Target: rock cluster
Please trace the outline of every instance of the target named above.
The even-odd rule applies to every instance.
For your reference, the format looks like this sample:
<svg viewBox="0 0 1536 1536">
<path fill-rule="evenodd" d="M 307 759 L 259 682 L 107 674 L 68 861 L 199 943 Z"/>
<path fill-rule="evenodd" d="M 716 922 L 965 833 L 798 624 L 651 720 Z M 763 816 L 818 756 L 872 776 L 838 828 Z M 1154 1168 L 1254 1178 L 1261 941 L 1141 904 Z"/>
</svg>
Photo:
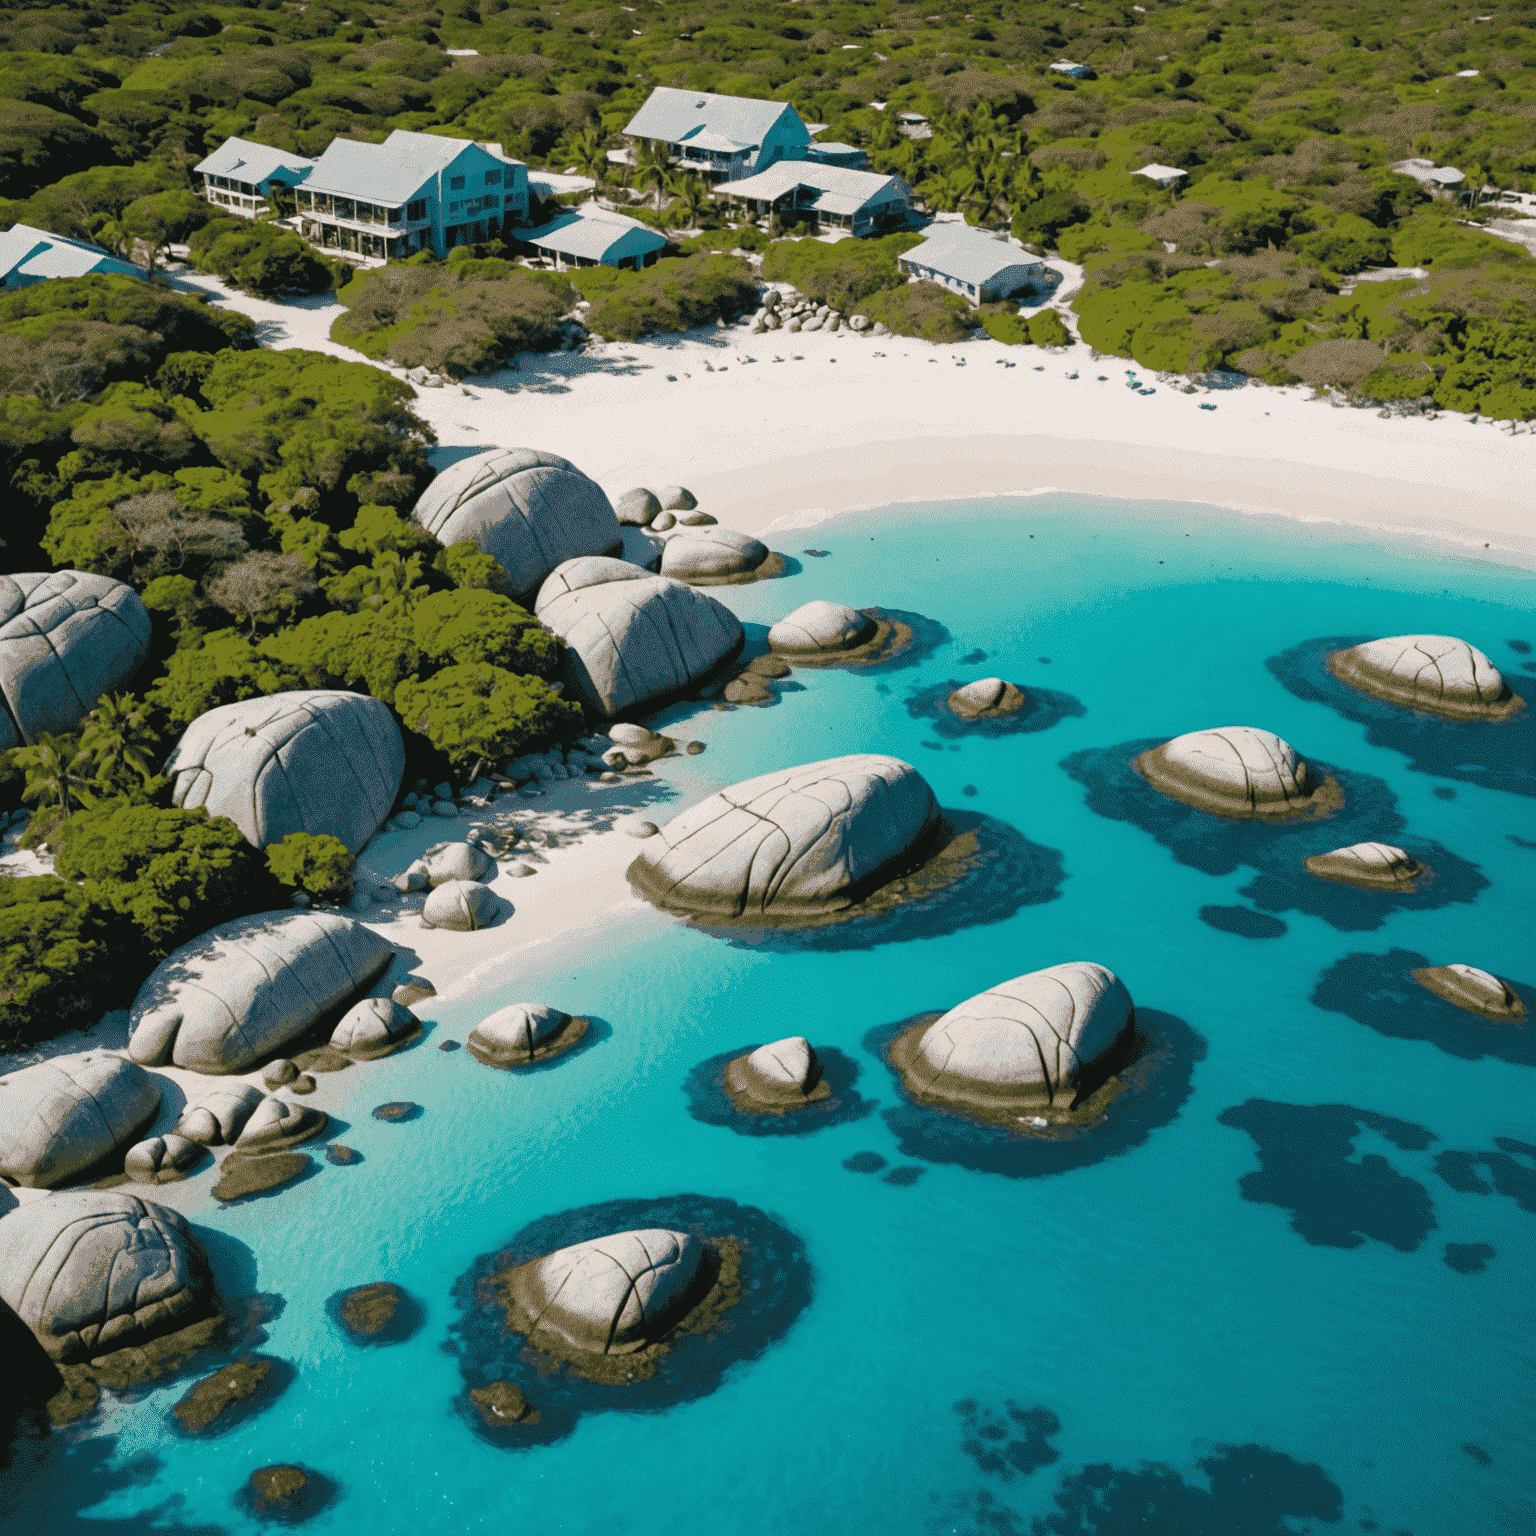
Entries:
<svg viewBox="0 0 1536 1536">
<path fill-rule="evenodd" d="M 1109 969 L 1092 962 L 1068 962 L 1023 975 L 971 998 L 927 1025 L 920 1025 L 897 1040 L 891 1056 L 913 1095 L 966 1111 L 995 1112 L 1028 1106 L 1067 1109 L 1125 1043 L 1133 1022 L 1133 1004 L 1125 986 Z"/>
<path fill-rule="evenodd" d="M 624 493 L 615 504 L 619 522 L 624 528 L 643 528 L 648 527 L 669 528 L 680 522 L 704 524 L 715 520 L 705 515 L 695 519 L 686 515 L 696 511 L 698 503 L 693 494 L 683 486 L 663 486 L 657 493 L 645 488 L 635 488 Z"/>
<path fill-rule="evenodd" d="M 743 1112 L 781 1114 L 830 1097 L 830 1087 L 822 1078 L 821 1062 L 805 1037 L 789 1037 L 760 1047 L 727 1063 L 724 1076 L 724 1087 L 733 1104 Z"/>
<path fill-rule="evenodd" d="M 275 694 L 218 707 L 195 719 L 165 763 L 175 805 L 229 817 L 256 848 L 298 832 L 335 835 L 357 854 L 375 833 L 395 801 L 404 768 L 403 740 L 390 710 L 377 700 L 348 691 L 313 690 Z"/>
<path fill-rule="evenodd" d="M 338 1023 L 330 1039 L 330 1046 L 350 1057 L 361 1060 L 375 1059 L 389 1054 L 408 1042 L 419 1030 L 419 1022 L 411 1009 L 389 998 L 366 998 L 353 1005 Z"/>
<path fill-rule="evenodd" d="M 652 707 L 711 678 L 741 649 L 744 637 L 740 623 L 728 608 L 694 587 L 622 561 L 592 558 L 567 562 L 551 575 L 537 594 L 536 616 L 567 644 L 568 687 L 598 713 L 607 716 Z"/>
<path fill-rule="evenodd" d="M 761 306 L 750 318 L 749 329 L 754 334 L 781 329 L 791 333 L 822 331 L 834 332 L 844 329 L 853 333 L 886 334 L 886 326 L 877 322 L 872 325 L 868 317 L 861 314 L 853 314 L 845 319 L 842 312 L 824 303 L 819 304 L 797 295 L 770 288 L 763 294 Z"/>
<path fill-rule="evenodd" d="M 729 787 L 681 813 L 644 844 L 627 877 L 638 892 L 666 909 L 714 919 L 811 921 L 846 907 L 917 860 L 941 822 L 932 790 L 915 768 L 895 758 L 876 754 L 856 754 L 769 773 Z"/>
<path fill-rule="evenodd" d="M 133 588 L 107 577 L 69 569 L 55 572 L 0 575 L 0 751 L 35 742 L 41 732 L 73 733 L 101 696 L 128 684 L 147 656 L 151 635 L 150 615 Z"/>
<path fill-rule="evenodd" d="M 493 1012 L 472 1030 L 466 1042 L 469 1050 L 482 1063 L 499 1068 L 530 1065 L 568 1049 L 586 1034 L 590 1020 L 574 1017 L 548 1005 L 533 1003 L 521 1003 L 507 1006 Z"/>
<path fill-rule="evenodd" d="M 21 1186 L 47 1188 L 60 1184 L 131 1142 L 159 1109 L 162 1094 L 155 1080 L 139 1066 L 110 1054 L 94 1052 L 61 1056 L 0 1076 L 0 1174 Z"/>
<path fill-rule="evenodd" d="M 1002 718 L 1016 714 L 1027 702 L 1025 693 L 1015 685 L 995 677 L 975 681 L 956 689 L 949 694 L 946 704 L 951 713 L 966 721 Z"/>
<path fill-rule="evenodd" d="M 566 459 L 536 450 L 513 448 L 465 459 L 438 474 L 418 501 L 412 516 L 445 545 L 472 539 L 483 552 L 496 558 L 508 573 L 513 591 L 521 597 L 531 595 L 549 574 L 563 562 L 580 556 L 617 554 L 623 545 L 616 513 L 601 488 Z"/>
<path fill-rule="evenodd" d="M 1497 1022 L 1518 1022 L 1527 1016 L 1526 1004 L 1509 985 L 1489 972 L 1462 963 L 1443 966 L 1418 968 L 1411 974 L 1419 984 L 1459 1008 Z"/>
<path fill-rule="evenodd" d="M 634 488 L 620 495 L 615 504 L 615 511 L 619 523 L 626 526 L 647 527 L 663 509 L 658 497 L 646 488 Z"/>
<path fill-rule="evenodd" d="M 475 844 L 465 841 L 433 844 L 396 879 L 395 884 L 402 892 L 436 888 L 450 881 L 478 881 L 494 869 L 494 861 L 484 849 Z"/>
<path fill-rule="evenodd" d="M 1305 868 L 1318 877 L 1369 889 L 1411 891 L 1417 878 L 1426 873 L 1425 867 L 1401 848 L 1376 842 L 1363 842 L 1305 858 Z"/>
<path fill-rule="evenodd" d="M 29 1327 L 52 1358 L 66 1363 L 130 1344 L 205 1306 L 212 1290 L 206 1255 L 182 1215 L 119 1190 L 64 1191 L 22 1204 L 0 1219 L 0 1297 Z"/>
<path fill-rule="evenodd" d="M 1407 635 L 1376 640 L 1332 653 L 1326 663 L 1335 676 L 1349 685 L 1386 702 L 1455 720 L 1502 720 L 1522 709 L 1525 701 L 1512 693 L 1506 681 L 1484 652 L 1459 639 L 1445 636 Z"/>
<path fill-rule="evenodd" d="M 390 962 L 394 951 L 387 941 L 365 926 L 331 913 L 273 912 L 223 923 L 173 952 L 146 980 L 131 1008 L 129 1056 L 144 1065 L 172 1064 L 211 1074 L 242 1073 L 306 1031 L 323 1014 L 367 986 Z"/>
<path fill-rule="evenodd" d="M 1218 815 L 1237 818 L 1293 816 L 1331 808 L 1338 794 L 1336 783 L 1313 774 L 1291 746 L 1270 732 L 1243 725 L 1190 732 L 1138 756 L 1134 766 L 1154 788 L 1187 804 Z"/>
<path fill-rule="evenodd" d="M 279 1150 L 314 1137 L 326 1128 L 328 1117 L 321 1111 L 266 1095 L 253 1086 L 239 1083 L 210 1089 L 185 1109 L 176 1127 L 176 1135 L 201 1146 L 230 1145 L 244 1152 L 265 1152 Z"/>
</svg>

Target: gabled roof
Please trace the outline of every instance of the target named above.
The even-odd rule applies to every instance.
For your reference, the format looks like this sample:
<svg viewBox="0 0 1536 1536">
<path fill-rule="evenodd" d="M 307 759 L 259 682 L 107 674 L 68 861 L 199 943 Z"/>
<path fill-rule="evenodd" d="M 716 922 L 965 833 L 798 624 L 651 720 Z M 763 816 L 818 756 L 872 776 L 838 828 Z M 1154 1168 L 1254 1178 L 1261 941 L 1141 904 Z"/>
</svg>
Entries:
<svg viewBox="0 0 1536 1536">
<path fill-rule="evenodd" d="M 873 201 L 885 200 L 881 195 L 893 186 L 900 194 L 908 189 L 900 177 L 806 161 L 781 161 L 753 176 L 723 183 L 717 190 L 731 196 L 773 203 L 801 186 L 819 193 L 813 205 L 820 211 L 850 215 Z"/>
<path fill-rule="evenodd" d="M 547 225 L 518 236 L 530 244 L 563 255 L 599 261 L 623 244 L 626 254 L 636 254 L 662 248 L 668 243 L 665 236 L 638 221 L 615 214 L 570 213 L 557 218 Z"/>
<path fill-rule="evenodd" d="M 336 138 L 318 160 L 305 185 L 314 190 L 389 205 L 405 203 L 477 141 L 395 129 L 381 145 Z M 504 155 L 499 144 L 479 143 L 479 147 L 501 163 L 514 166 L 522 164 Z"/>
<path fill-rule="evenodd" d="M 1158 182 L 1174 180 L 1186 177 L 1188 173 L 1183 170 L 1153 162 L 1133 171 L 1129 174 L 1144 176 Z"/>
<path fill-rule="evenodd" d="M 928 227 L 925 243 L 901 254 L 898 261 L 929 268 L 959 281 L 980 285 L 989 282 L 1009 268 L 1040 266 L 1041 260 L 1006 241 L 959 222 Z"/>
<path fill-rule="evenodd" d="M 18 223 L 0 235 L 0 282 L 17 275 L 42 279 L 80 277 L 99 271 L 116 275 L 145 277 L 143 270 L 94 245 Z"/>
<path fill-rule="evenodd" d="M 760 146 L 773 126 L 787 114 L 804 129 L 796 110 L 789 104 L 657 86 L 623 131 L 636 137 L 674 143 L 683 142 L 706 131 L 739 145 Z"/>
<path fill-rule="evenodd" d="M 251 183 L 260 183 L 280 169 L 299 175 L 312 169 L 316 163 L 312 159 L 232 136 L 194 167 L 194 173 L 225 176 Z"/>
</svg>

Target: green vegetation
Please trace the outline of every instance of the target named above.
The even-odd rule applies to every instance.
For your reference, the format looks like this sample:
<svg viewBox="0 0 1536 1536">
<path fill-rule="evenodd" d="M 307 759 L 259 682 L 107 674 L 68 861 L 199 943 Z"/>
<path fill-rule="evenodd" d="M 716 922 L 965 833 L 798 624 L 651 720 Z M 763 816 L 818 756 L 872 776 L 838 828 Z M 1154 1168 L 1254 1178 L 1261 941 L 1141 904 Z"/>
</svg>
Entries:
<svg viewBox="0 0 1536 1536">
<path fill-rule="evenodd" d="M 119 947 L 111 916 L 96 905 L 79 886 L 52 875 L 0 880 L 0 1051 L 12 1052 L 53 1036 L 93 1026 L 112 991 L 119 962 Z"/>
<path fill-rule="evenodd" d="M 755 307 L 757 282 L 743 259 L 722 255 L 701 254 L 680 259 L 664 259 L 640 272 L 601 266 L 583 268 L 569 275 L 573 283 L 591 305 L 584 323 L 604 340 L 633 340 L 644 334 L 678 331 L 723 319 L 731 320 Z"/>
<path fill-rule="evenodd" d="M 423 736 L 461 771 L 476 763 L 515 755 L 533 741 L 576 729 L 581 719 L 580 706 L 564 700 L 542 679 L 513 673 L 496 665 L 471 663 L 448 666 L 425 681 L 406 680 L 396 691 L 396 705 L 408 729 Z"/>
<path fill-rule="evenodd" d="M 788 282 L 809 298 L 849 314 L 860 307 L 860 301 L 878 292 L 897 288 L 907 281 L 897 268 L 897 256 L 922 242 L 919 234 L 894 234 L 875 238 L 826 244 L 815 240 L 784 241 L 772 245 L 764 259 L 763 276 L 770 282 Z"/>
<path fill-rule="evenodd" d="M 353 890 L 354 856 L 341 840 L 330 834 L 291 833 L 265 850 L 266 865 L 273 878 L 283 886 L 295 888 L 318 900 L 334 903 L 348 900 Z"/>
</svg>

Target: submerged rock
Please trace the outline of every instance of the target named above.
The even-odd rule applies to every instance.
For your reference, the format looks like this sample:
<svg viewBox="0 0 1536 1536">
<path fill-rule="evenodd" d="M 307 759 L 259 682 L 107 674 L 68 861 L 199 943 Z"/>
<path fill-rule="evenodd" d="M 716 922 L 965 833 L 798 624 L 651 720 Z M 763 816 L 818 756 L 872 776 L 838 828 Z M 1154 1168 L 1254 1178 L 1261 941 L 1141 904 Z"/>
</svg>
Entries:
<svg viewBox="0 0 1536 1536">
<path fill-rule="evenodd" d="M 330 1499 L 333 1489 L 328 1479 L 315 1472 L 293 1464 L 278 1464 L 258 1469 L 250 1475 L 247 1484 L 249 1506 L 258 1514 L 290 1524 L 301 1523 L 319 1511 Z"/>
<path fill-rule="evenodd" d="M 434 889 L 423 904 L 421 915 L 423 926 L 454 931 L 473 931 L 489 926 L 495 921 L 499 911 L 498 899 L 489 887 L 472 881 L 451 880 Z"/>
<path fill-rule="evenodd" d="M 1420 968 L 1413 971 L 1413 977 L 1419 984 L 1459 1008 L 1497 1022 L 1518 1022 L 1526 1017 L 1528 1011 L 1524 1002 L 1507 983 L 1488 972 L 1465 964 Z"/>
<path fill-rule="evenodd" d="M 0 1174 L 25 1187 L 50 1188 L 67 1180 L 131 1141 L 159 1110 L 161 1095 L 156 1081 L 139 1066 L 110 1054 L 91 1052 L 57 1057 L 0 1076 Z"/>
<path fill-rule="evenodd" d="M 687 532 L 677 532 L 666 541 L 660 573 L 696 585 L 734 584 L 779 572 L 783 563 L 773 558 L 767 546 L 749 535 L 716 525 L 700 527 L 687 526 Z"/>
<path fill-rule="evenodd" d="M 220 925 L 178 949 L 152 973 L 139 992 L 130 1011 L 130 1056 L 146 1066 L 172 1064 L 211 1074 L 241 1073 L 308 1030 L 322 1014 L 369 984 L 393 958 L 393 947 L 372 929 L 332 913 L 287 911 L 260 914 Z"/>
<path fill-rule="evenodd" d="M 237 1151 L 227 1155 L 220 1168 L 220 1177 L 210 1190 L 215 1199 L 228 1202 L 267 1192 L 297 1180 L 313 1166 L 311 1158 L 305 1153 L 283 1152 L 254 1155 Z"/>
<path fill-rule="evenodd" d="M 339 1293 L 331 1299 L 331 1310 L 337 1321 L 352 1340 L 360 1344 L 392 1342 L 409 1327 L 415 1310 L 405 1292 L 394 1282 L 379 1281 L 352 1288 Z"/>
<path fill-rule="evenodd" d="M 1311 873 L 1319 877 L 1370 889 L 1412 890 L 1416 879 L 1427 871 L 1402 848 L 1375 842 L 1364 842 L 1306 858 L 1305 867 Z"/>
<path fill-rule="evenodd" d="M 206 1254 L 181 1214 L 116 1189 L 59 1192 L 21 1205 L 0 1218 L 0 1298 L 26 1323 L 53 1359 L 66 1362 L 98 1355 L 130 1344 L 206 1307 L 212 1290 Z"/>
<path fill-rule="evenodd" d="M 486 1387 L 471 1389 L 468 1395 L 479 1413 L 484 1424 L 491 1428 L 510 1428 L 520 1424 L 530 1426 L 538 1423 L 540 1419 L 538 1411 L 531 1408 L 520 1389 L 513 1383 L 498 1380 Z"/>
<path fill-rule="evenodd" d="M 258 1355 L 231 1363 L 195 1384 L 171 1409 L 182 1430 L 192 1434 L 200 1434 L 210 1430 L 217 1433 L 245 1414 L 254 1399 L 264 1392 L 272 1375 L 274 1360 Z"/>
<path fill-rule="evenodd" d="M 482 1063 L 500 1068 L 530 1064 L 566 1050 L 585 1034 L 590 1022 L 584 1018 L 576 1018 L 545 1004 L 521 1003 L 507 1006 L 492 1013 L 471 1031 L 467 1041 L 468 1050 Z"/>
<path fill-rule="evenodd" d="M 1454 636 L 1404 635 L 1369 642 L 1332 653 L 1326 662 L 1333 675 L 1356 689 L 1390 703 L 1456 720 L 1501 720 L 1524 708 L 1524 701 L 1512 693 L 1505 679 L 1484 653 Z"/>
<path fill-rule="evenodd" d="M 921 1025 L 898 1039 L 891 1056 L 913 1095 L 965 1110 L 988 1112 L 1043 1105 L 1068 1108 L 1115 1057 L 1133 1023 L 1133 1003 L 1123 983 L 1109 969 L 1092 962 L 1068 962 L 1023 975 L 971 998 L 925 1026 Z"/>
<path fill-rule="evenodd" d="M 976 681 L 951 691 L 946 702 L 951 713 L 964 720 L 1003 718 L 1018 712 L 1027 702 L 1025 693 L 1015 685 L 1000 678 L 993 677 Z"/>
<path fill-rule="evenodd" d="M 939 827 L 939 812 L 930 787 L 914 767 L 895 758 L 876 754 L 857 754 L 773 772 L 729 787 L 676 816 L 647 841 L 627 872 L 631 883 L 644 897 L 667 909 L 711 918 L 804 921 L 843 909 L 914 861 Z"/>
<path fill-rule="evenodd" d="M 420 1027 L 415 1014 L 408 1008 L 390 998 L 368 998 L 357 1003 L 342 1017 L 332 1034 L 330 1043 L 333 1048 L 355 1059 L 374 1059 L 389 1054 L 407 1042 Z"/>
<path fill-rule="evenodd" d="M 822 1079 L 821 1062 L 805 1037 L 789 1037 L 760 1047 L 727 1063 L 724 1079 L 726 1091 L 735 1107 L 748 1113 L 783 1113 L 829 1097 L 831 1087 Z"/>
<path fill-rule="evenodd" d="M 1269 732 L 1252 727 L 1236 726 L 1190 732 L 1138 756 L 1135 768 L 1159 791 L 1198 809 L 1228 817 L 1282 817 L 1328 809 L 1337 803 L 1338 789 L 1333 780 L 1320 781 L 1290 745 Z"/>
</svg>

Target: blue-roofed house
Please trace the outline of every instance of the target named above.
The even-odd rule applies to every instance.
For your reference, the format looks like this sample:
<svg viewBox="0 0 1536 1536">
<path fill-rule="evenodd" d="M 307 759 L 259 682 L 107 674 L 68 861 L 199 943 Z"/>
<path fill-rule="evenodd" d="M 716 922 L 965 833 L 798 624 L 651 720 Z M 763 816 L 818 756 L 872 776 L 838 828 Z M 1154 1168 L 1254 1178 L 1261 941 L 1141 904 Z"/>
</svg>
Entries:
<svg viewBox="0 0 1536 1536">
<path fill-rule="evenodd" d="M 269 210 L 268 198 L 276 187 L 294 188 L 307 178 L 316 163 L 308 158 L 233 136 L 194 167 L 194 174 L 202 178 L 202 194 L 208 201 L 235 215 L 253 218 Z"/>
<path fill-rule="evenodd" d="M 146 278 L 144 270 L 96 246 L 16 222 L 0 236 L 0 280 L 8 292 L 52 278 L 76 278 L 98 274 Z"/>
<path fill-rule="evenodd" d="M 812 136 L 791 104 L 658 86 L 623 130 L 630 139 L 664 147 L 671 160 L 682 167 L 729 181 L 754 174 L 779 161 L 806 159 Z"/>
<path fill-rule="evenodd" d="M 302 234 L 316 246 L 373 259 L 406 256 L 427 248 L 442 256 L 455 246 L 479 243 L 527 220 L 529 194 L 526 165 L 505 155 L 500 145 L 396 129 L 381 145 L 343 139 L 333 140 L 296 193 L 297 219 Z"/>
<path fill-rule="evenodd" d="M 568 212 L 536 230 L 519 231 L 518 238 L 534 246 L 553 260 L 557 270 L 602 264 L 639 270 L 655 261 L 668 242 L 666 237 L 648 226 L 622 215 L 605 211 L 599 214 Z"/>
<path fill-rule="evenodd" d="M 965 297 L 973 305 L 1004 299 L 1038 284 L 1044 273 L 1043 261 L 1011 244 L 1006 237 L 997 236 L 961 223 L 931 224 L 924 243 L 898 256 L 898 268 L 912 280 L 934 281 Z"/>
<path fill-rule="evenodd" d="M 793 215 L 804 218 L 819 230 L 841 229 L 860 237 L 906 226 L 912 210 L 910 189 L 902 177 L 820 164 L 809 160 L 781 162 L 751 177 L 720 183 L 715 196 L 741 202 L 753 218 L 776 212 L 782 217 Z"/>
</svg>

